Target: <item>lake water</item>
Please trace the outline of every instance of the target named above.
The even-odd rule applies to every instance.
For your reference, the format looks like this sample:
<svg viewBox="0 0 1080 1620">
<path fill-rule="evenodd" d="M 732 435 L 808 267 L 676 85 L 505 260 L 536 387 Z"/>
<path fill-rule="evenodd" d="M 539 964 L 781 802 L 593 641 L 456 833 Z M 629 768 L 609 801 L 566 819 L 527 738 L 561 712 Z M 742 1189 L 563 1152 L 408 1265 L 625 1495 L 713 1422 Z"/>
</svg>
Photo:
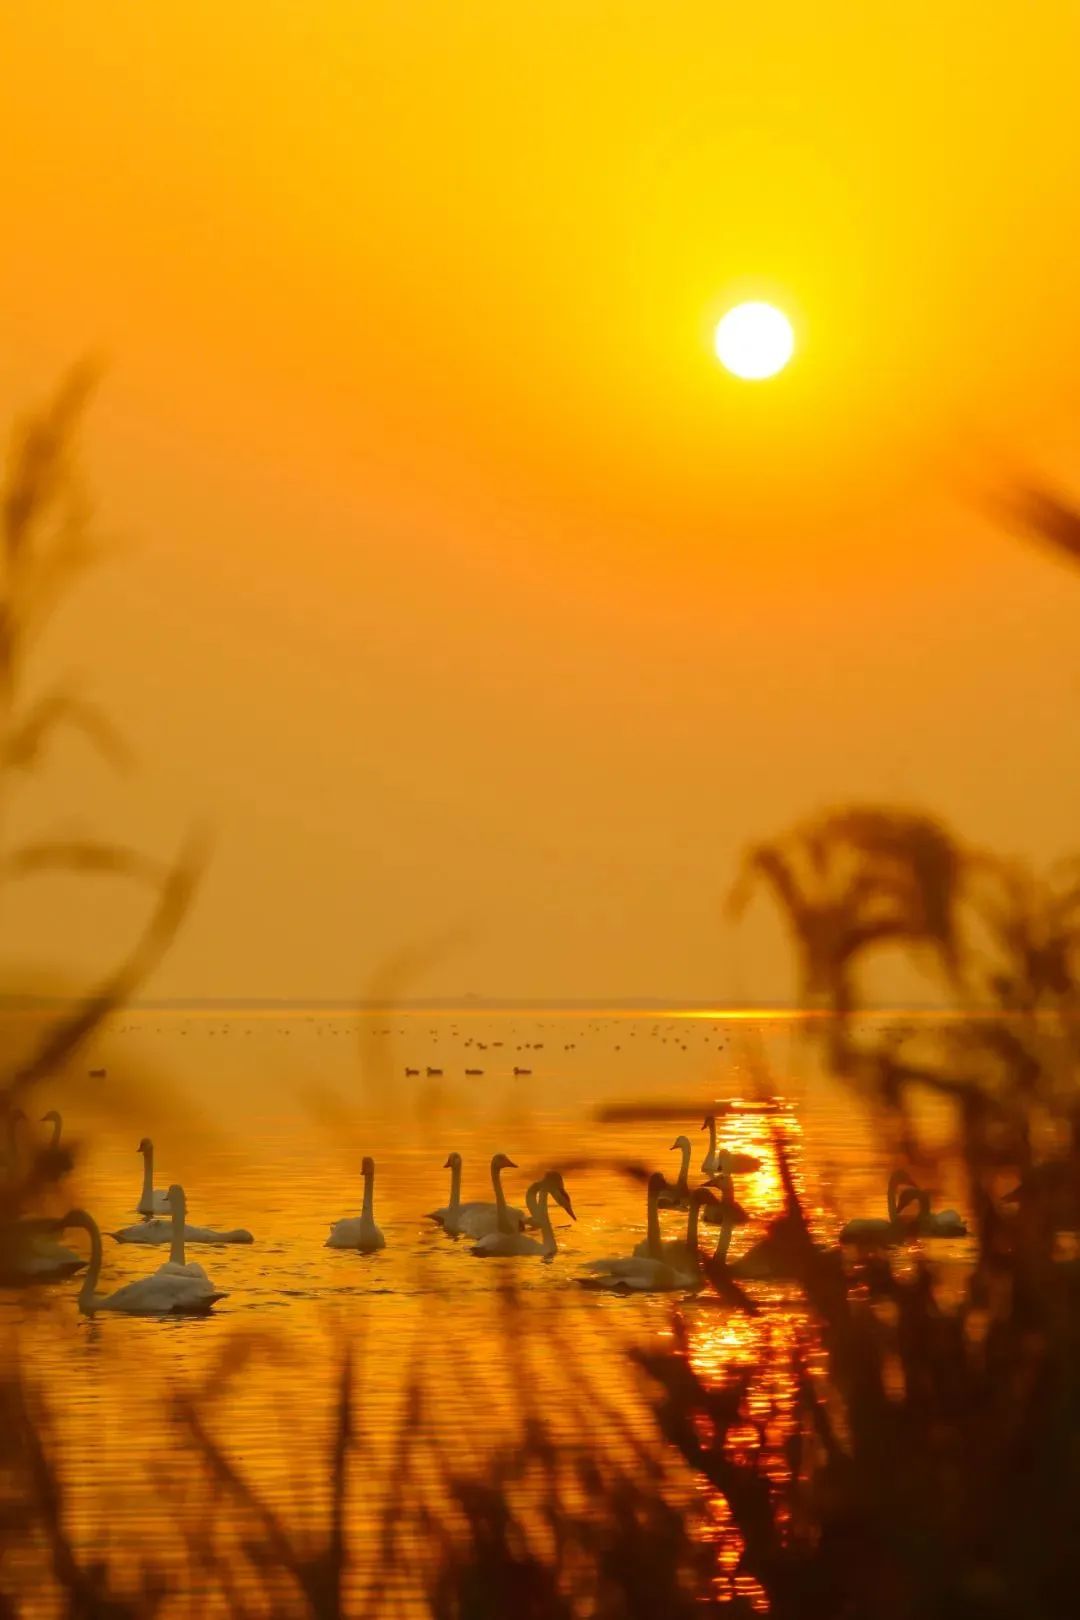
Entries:
<svg viewBox="0 0 1080 1620">
<path fill-rule="evenodd" d="M 645 1192 L 621 1167 L 629 1163 L 677 1173 L 676 1133 L 693 1141 L 695 1174 L 707 1145 L 701 1117 L 717 1103 L 737 1105 L 720 1123 L 723 1145 L 760 1157 L 763 1168 L 738 1179 L 736 1194 L 755 1222 L 734 1236 L 734 1257 L 782 1206 L 772 1131 L 783 1134 L 813 1224 L 827 1238 L 848 1215 L 882 1213 L 889 1162 L 869 1123 L 845 1090 L 812 1076 L 804 1021 L 793 1017 L 561 1012 L 341 1014 L 298 1010 L 284 1013 L 144 1012 L 117 1020 L 85 1061 L 105 1078 L 78 1077 L 34 1097 L 34 1113 L 58 1104 L 81 1156 L 63 1199 L 86 1206 L 106 1233 L 132 1221 L 141 1183 L 140 1137 L 155 1139 L 155 1185 L 184 1184 L 192 1223 L 251 1229 L 255 1245 L 192 1250 L 227 1296 L 208 1320 L 82 1319 L 76 1308 L 77 1281 L 0 1300 L 0 1317 L 17 1330 L 23 1358 L 50 1401 L 77 1540 L 101 1550 L 165 1544 L 178 1493 L 191 1487 L 170 1403 L 177 1393 L 198 1392 L 209 1429 L 261 1496 L 296 1525 L 317 1524 L 325 1511 L 325 1443 L 344 1346 L 357 1351 L 366 1481 L 356 1512 L 376 1518 L 391 1476 L 406 1384 L 415 1372 L 430 1392 L 422 1418 L 426 1436 L 456 1458 L 480 1460 L 522 1422 L 522 1390 L 505 1368 L 508 1354 L 528 1365 L 529 1395 L 557 1423 L 567 1402 L 566 1360 L 573 1357 L 643 1433 L 652 1420 L 624 1348 L 684 1333 L 697 1368 L 720 1381 L 736 1366 L 770 1365 L 752 1398 L 776 1421 L 778 1456 L 793 1391 L 776 1385 L 777 1349 L 804 1326 L 799 1300 L 781 1286 L 756 1290 L 770 1308 L 752 1321 L 702 1300 L 586 1294 L 574 1282 L 587 1258 L 629 1252 L 645 1231 Z M 504 1177 L 511 1202 L 546 1168 L 590 1162 L 565 1174 L 578 1220 L 557 1213 L 555 1259 L 479 1260 L 423 1218 L 448 1199 L 447 1153 L 464 1155 L 463 1198 L 490 1197 L 489 1157 L 503 1150 L 520 1168 Z M 376 1159 L 375 1214 L 388 1246 L 372 1257 L 324 1247 L 330 1222 L 360 1209 L 360 1157 Z M 158 1267 L 168 1251 L 106 1241 L 101 1292 Z M 942 1267 L 964 1267 L 968 1248 L 939 1244 Z M 601 1121 L 618 1104 L 666 1116 Z M 511 1280 L 518 1300 L 511 1318 L 502 1295 Z M 666 1236 L 676 1234 L 686 1216 L 669 1213 Z"/>
</svg>

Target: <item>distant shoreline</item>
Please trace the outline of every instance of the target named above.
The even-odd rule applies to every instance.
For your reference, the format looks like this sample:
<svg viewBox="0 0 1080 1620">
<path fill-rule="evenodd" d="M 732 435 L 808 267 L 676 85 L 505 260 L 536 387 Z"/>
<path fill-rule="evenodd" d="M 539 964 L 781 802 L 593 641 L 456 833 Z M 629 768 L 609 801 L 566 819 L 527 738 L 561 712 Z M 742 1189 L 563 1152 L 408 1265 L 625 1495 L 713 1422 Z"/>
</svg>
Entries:
<svg viewBox="0 0 1080 1620">
<path fill-rule="evenodd" d="M 690 1016 L 737 1019 L 827 1019 L 837 1016 L 830 1010 L 773 1002 L 729 1004 L 662 998 L 569 998 L 560 1000 L 469 997 L 406 998 L 392 1003 L 338 998 L 311 1000 L 283 998 L 164 998 L 132 1002 L 117 1010 L 112 1017 L 146 1013 L 267 1014 L 407 1015 L 546 1014 L 602 1015 L 624 1014 Z M 856 1018 L 890 1016 L 911 1018 L 1001 1016 L 992 1009 L 954 1005 L 885 1005 L 861 1008 Z M 65 1011 L 79 1005 L 78 997 L 0 996 L 0 1014 Z"/>
</svg>

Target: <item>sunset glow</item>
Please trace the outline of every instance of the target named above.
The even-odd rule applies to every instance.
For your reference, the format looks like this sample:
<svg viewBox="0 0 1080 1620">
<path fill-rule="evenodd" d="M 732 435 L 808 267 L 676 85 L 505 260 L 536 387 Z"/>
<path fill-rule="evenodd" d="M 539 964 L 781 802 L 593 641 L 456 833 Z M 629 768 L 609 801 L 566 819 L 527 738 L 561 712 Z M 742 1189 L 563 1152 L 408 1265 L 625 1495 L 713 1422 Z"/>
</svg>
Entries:
<svg viewBox="0 0 1080 1620">
<path fill-rule="evenodd" d="M 794 350 L 794 333 L 787 317 L 772 305 L 762 302 L 748 302 L 733 307 L 718 323 L 715 334 L 715 348 L 718 359 L 729 372 L 744 380 L 763 380 L 776 375 L 789 363 Z"/>
</svg>

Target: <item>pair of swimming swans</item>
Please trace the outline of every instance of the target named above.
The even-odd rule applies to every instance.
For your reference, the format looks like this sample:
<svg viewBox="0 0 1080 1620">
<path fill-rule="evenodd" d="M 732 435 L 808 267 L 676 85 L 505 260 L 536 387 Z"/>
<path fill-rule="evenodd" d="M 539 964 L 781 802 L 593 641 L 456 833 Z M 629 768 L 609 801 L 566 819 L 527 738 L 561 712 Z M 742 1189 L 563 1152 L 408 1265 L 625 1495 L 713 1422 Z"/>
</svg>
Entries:
<svg viewBox="0 0 1080 1620">
<path fill-rule="evenodd" d="M 710 1177 L 721 1176 L 731 1177 L 735 1173 L 760 1168 L 760 1161 L 748 1155 L 732 1153 L 716 1147 L 715 1116 L 708 1116 L 702 1128 L 711 1127 L 710 1148 L 703 1162 L 703 1169 L 712 1165 L 706 1172 Z M 681 1151 L 680 1169 L 674 1187 L 666 1184 L 658 1199 L 659 1208 L 689 1209 L 691 1198 L 689 1179 L 692 1146 L 688 1137 L 680 1135 L 672 1145 L 671 1151 Z M 721 1225 L 723 1217 L 718 1206 L 706 1203 L 700 1218 L 707 1224 Z"/>
<path fill-rule="evenodd" d="M 373 1253 L 385 1247 L 385 1237 L 374 1221 L 373 1206 L 375 1167 L 373 1158 L 365 1156 L 362 1161 L 361 1170 L 364 1186 L 361 1216 L 342 1218 L 332 1224 L 324 1246 L 333 1248 L 352 1249 L 365 1253 Z"/>
<path fill-rule="evenodd" d="M 540 1239 L 533 1238 L 520 1229 L 508 1231 L 499 1229 L 489 1231 L 473 1245 L 470 1252 L 477 1257 L 510 1256 L 539 1256 L 549 1261 L 557 1253 L 557 1243 L 548 1208 L 548 1199 L 552 1198 L 576 1221 L 576 1216 L 561 1173 L 552 1171 L 529 1187 L 526 1194 L 526 1202 L 534 1225 L 539 1229 Z"/>
<path fill-rule="evenodd" d="M 890 1175 L 886 1193 L 887 1213 L 886 1218 L 859 1218 L 849 1221 L 839 1233 L 839 1243 L 864 1247 L 893 1246 L 921 1237 L 961 1237 L 967 1235 L 968 1227 L 958 1212 L 952 1209 L 935 1212 L 931 1210 L 929 1193 L 918 1185 L 907 1171 L 897 1170 Z M 918 1206 L 915 1214 L 905 1218 L 902 1211 L 914 1203 Z"/>
<path fill-rule="evenodd" d="M 502 1186 L 501 1177 L 504 1170 L 518 1168 L 504 1153 L 496 1153 L 491 1160 L 491 1176 L 494 1201 L 461 1201 L 462 1158 L 458 1152 L 451 1152 L 444 1166 L 451 1171 L 450 1200 L 447 1206 L 431 1212 L 428 1217 L 452 1236 L 467 1236 L 478 1240 L 495 1233 L 521 1233 L 527 1225 L 538 1225 L 532 1215 L 508 1204 Z"/>
<path fill-rule="evenodd" d="M 168 1189 L 172 1225 L 170 1259 L 151 1275 L 126 1283 L 110 1294 L 99 1294 L 97 1290 L 103 1257 L 101 1233 L 93 1217 L 84 1209 L 73 1209 L 58 1224 L 59 1230 L 82 1229 L 89 1234 L 91 1248 L 89 1268 L 78 1295 L 79 1311 L 90 1316 L 106 1311 L 145 1316 L 207 1315 L 215 1303 L 228 1296 L 215 1287 L 200 1264 L 185 1261 L 185 1225 L 186 1203 L 183 1189 L 177 1184 Z"/>
<path fill-rule="evenodd" d="M 721 1228 L 714 1256 L 719 1261 L 725 1261 L 735 1221 L 729 1181 L 724 1188 L 724 1197 L 719 1199 L 708 1185 L 697 1188 L 690 1194 L 687 1236 L 685 1242 L 665 1244 L 661 1241 L 658 1214 L 658 1200 L 668 1184 L 661 1173 L 653 1173 L 648 1182 L 648 1231 L 644 1243 L 637 1246 L 632 1256 L 598 1259 L 587 1264 L 587 1276 L 577 1279 L 583 1287 L 614 1292 L 686 1292 L 699 1290 L 703 1285 L 698 1247 L 698 1229 L 702 1209 L 716 1207 Z"/>
<path fill-rule="evenodd" d="M 118 1242 L 158 1245 L 172 1240 L 173 1223 L 171 1218 L 174 1187 L 164 1190 L 153 1189 L 153 1170 L 154 1148 L 150 1138 L 142 1138 L 137 1150 L 144 1160 L 143 1188 L 136 1210 L 144 1218 L 138 1223 L 109 1233 Z M 186 1241 L 211 1244 L 245 1244 L 254 1242 L 252 1233 L 246 1229 L 217 1230 L 185 1224 L 184 1235 Z"/>
</svg>

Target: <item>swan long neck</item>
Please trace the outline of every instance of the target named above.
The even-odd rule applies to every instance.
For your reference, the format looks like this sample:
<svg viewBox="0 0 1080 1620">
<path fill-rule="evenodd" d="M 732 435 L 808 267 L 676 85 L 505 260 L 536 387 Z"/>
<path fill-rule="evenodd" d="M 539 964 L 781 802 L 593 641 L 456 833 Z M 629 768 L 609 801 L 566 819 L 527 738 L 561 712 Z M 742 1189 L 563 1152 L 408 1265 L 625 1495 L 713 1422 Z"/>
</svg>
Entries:
<svg viewBox="0 0 1080 1620">
<path fill-rule="evenodd" d="M 899 1220 L 899 1212 L 897 1200 L 897 1194 L 900 1187 L 908 1183 L 909 1179 L 906 1173 L 902 1171 L 894 1171 L 890 1177 L 887 1189 L 887 1202 L 888 1218 L 891 1224 Z"/>
<path fill-rule="evenodd" d="M 151 1144 L 141 1150 L 144 1162 L 143 1188 L 140 1203 L 145 1202 L 149 1203 L 152 1199 L 153 1179 L 153 1149 Z"/>
<path fill-rule="evenodd" d="M 59 1112 L 56 1112 L 52 1120 L 52 1136 L 50 1145 L 53 1150 L 57 1149 L 60 1143 L 62 1128 L 62 1120 Z"/>
<path fill-rule="evenodd" d="M 718 1261 L 725 1261 L 729 1249 L 734 1227 L 733 1213 L 725 1200 L 725 1208 L 723 1218 L 714 1252 L 714 1259 Z"/>
<path fill-rule="evenodd" d="M 647 1211 L 647 1229 L 646 1238 L 648 1251 L 650 1256 L 658 1259 L 662 1257 L 661 1236 L 658 1203 L 659 1189 L 650 1188 L 648 1192 Z"/>
<path fill-rule="evenodd" d="M 459 1210 L 460 1202 L 462 1171 L 462 1166 L 460 1160 L 456 1160 L 451 1166 L 451 1178 L 449 1208 L 451 1213 L 455 1213 Z"/>
<path fill-rule="evenodd" d="M 707 1119 L 706 1124 L 709 1135 L 709 1148 L 703 1164 L 703 1169 L 712 1170 L 715 1164 L 717 1133 L 715 1117 L 711 1116 Z"/>
<path fill-rule="evenodd" d="M 89 1266 L 82 1283 L 79 1295 L 80 1306 L 85 1308 L 91 1305 L 95 1297 L 100 1275 L 103 1255 L 101 1234 L 93 1217 L 84 1210 L 78 1209 L 69 1213 L 64 1222 L 65 1227 L 78 1227 L 87 1232 L 90 1239 L 91 1252 Z"/>
<path fill-rule="evenodd" d="M 543 1250 L 545 1257 L 552 1257 L 557 1251 L 557 1243 L 548 1208 L 549 1189 L 543 1184 L 533 1205 L 535 1214 L 543 1240 Z"/>
<path fill-rule="evenodd" d="M 500 1231 L 509 1231 L 510 1228 L 505 1197 L 501 1183 L 501 1166 L 492 1166 L 492 1179 L 497 1215 L 497 1224 Z"/>
<path fill-rule="evenodd" d="M 183 1267 L 186 1261 L 184 1236 L 186 1216 L 185 1199 L 181 1197 L 173 1201 L 170 1255 L 170 1263 Z"/>
<path fill-rule="evenodd" d="M 373 1194 L 374 1170 L 368 1170 L 364 1176 L 364 1190 L 362 1208 L 362 1218 L 369 1221 L 373 1219 Z"/>
<path fill-rule="evenodd" d="M 681 1149 L 681 1162 L 677 1185 L 680 1194 L 685 1194 L 688 1189 L 688 1180 L 691 1158 L 691 1147 L 688 1140 L 684 1140 Z"/>
</svg>

